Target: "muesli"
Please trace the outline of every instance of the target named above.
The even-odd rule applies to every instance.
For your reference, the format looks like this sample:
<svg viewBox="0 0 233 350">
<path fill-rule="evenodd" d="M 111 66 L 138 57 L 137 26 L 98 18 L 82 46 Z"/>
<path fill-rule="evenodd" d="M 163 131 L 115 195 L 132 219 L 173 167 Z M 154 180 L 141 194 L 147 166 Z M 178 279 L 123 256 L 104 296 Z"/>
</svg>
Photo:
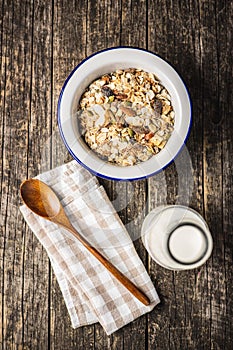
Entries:
<svg viewBox="0 0 233 350">
<path fill-rule="evenodd" d="M 127 166 L 136 164 L 147 160 L 164 148 L 174 128 L 174 112 L 171 101 L 171 97 L 166 89 L 154 75 L 140 69 L 130 68 L 131 69 L 120 70 L 104 75 L 90 84 L 80 99 L 78 113 L 78 120 L 81 131 L 87 145 L 103 159 L 115 164 L 122 166 Z"/>
</svg>

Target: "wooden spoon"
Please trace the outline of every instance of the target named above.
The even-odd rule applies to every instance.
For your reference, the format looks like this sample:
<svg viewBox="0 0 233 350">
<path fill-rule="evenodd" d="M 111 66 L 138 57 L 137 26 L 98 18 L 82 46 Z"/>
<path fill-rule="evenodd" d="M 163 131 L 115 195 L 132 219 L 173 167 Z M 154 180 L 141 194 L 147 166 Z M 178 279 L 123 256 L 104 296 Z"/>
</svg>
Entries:
<svg viewBox="0 0 233 350">
<path fill-rule="evenodd" d="M 150 302 L 149 298 L 141 291 L 125 276 L 115 267 L 83 237 L 77 232 L 70 222 L 57 196 L 53 190 L 47 185 L 41 181 L 37 179 L 28 179 L 23 182 L 20 187 L 21 196 L 25 204 L 29 208 L 35 213 L 45 219 L 55 223 L 61 226 L 69 231 L 85 246 L 87 250 L 97 258 L 116 278 L 120 282 L 139 300 L 145 305 L 148 306 Z"/>
</svg>

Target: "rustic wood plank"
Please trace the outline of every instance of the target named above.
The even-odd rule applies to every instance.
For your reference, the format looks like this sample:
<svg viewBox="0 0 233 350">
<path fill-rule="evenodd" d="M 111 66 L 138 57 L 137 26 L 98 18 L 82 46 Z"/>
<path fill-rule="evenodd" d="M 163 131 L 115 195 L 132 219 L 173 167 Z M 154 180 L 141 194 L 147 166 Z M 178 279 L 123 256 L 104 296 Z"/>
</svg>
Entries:
<svg viewBox="0 0 233 350">
<path fill-rule="evenodd" d="M 121 45 L 141 47 L 142 48 L 147 48 L 147 0 L 131 0 L 129 1 L 122 1 L 122 16 Z"/>
<path fill-rule="evenodd" d="M 185 194 L 186 188 L 190 188 L 188 168 L 184 169 L 185 163 L 182 159 L 188 156 L 183 151 L 174 163 L 166 169 L 164 176 L 166 183 L 167 196 L 166 203 L 171 204 L 178 203 L 191 206 L 203 214 L 202 151 L 202 123 L 203 114 L 201 106 L 201 74 L 199 64 L 201 60 L 200 44 L 194 33 L 198 33 L 199 25 L 199 7 L 194 3 L 181 3 L 177 1 L 162 3 L 149 0 L 149 17 L 148 21 L 149 35 L 149 47 L 172 63 L 184 79 L 190 91 L 193 104 L 193 127 L 187 146 L 191 158 L 193 170 L 193 194 L 190 198 Z M 150 260 L 150 271 L 153 280 L 157 283 L 162 302 L 157 309 L 158 312 L 149 314 L 149 350 L 157 346 L 163 349 L 176 349 L 209 348 L 209 323 L 201 313 L 208 310 L 209 301 L 206 277 L 208 275 L 205 266 L 198 271 L 180 272 L 171 272 L 160 267 Z M 150 180 L 150 190 L 160 188 L 156 176 Z M 160 204 L 161 199 L 156 202 L 150 201 L 150 209 Z M 160 13 L 168 13 L 166 22 Z M 162 192 L 163 203 L 166 194 Z"/>
<path fill-rule="evenodd" d="M 120 1 L 112 1 L 107 0 L 99 2 L 93 1 L 88 1 L 87 22 L 87 56 L 95 52 L 108 47 L 117 46 L 120 39 L 119 35 L 120 31 L 120 18 L 121 14 Z M 95 334 L 95 349 L 111 349 L 114 343 L 115 348 L 122 348 L 122 340 L 120 335 L 112 336 L 108 337 L 100 324 L 96 323 L 94 326 Z M 115 204 L 119 204 L 117 197 L 118 195 L 119 185 L 116 189 L 114 182 L 100 179 L 100 183 L 106 188 L 109 198 L 115 202 Z M 120 184 L 121 193 L 125 193 L 124 184 Z"/>
<path fill-rule="evenodd" d="M 204 193 L 205 215 L 213 235 L 215 246 L 209 268 L 208 279 L 209 295 L 210 293 L 209 307 L 211 311 L 210 318 L 210 341 L 211 349 L 215 349 L 230 348 L 232 343 L 232 302 L 228 308 L 228 298 L 232 298 L 228 293 L 228 284 L 232 279 L 232 267 L 229 266 L 229 259 L 232 259 L 232 240 L 229 236 L 226 227 L 229 229 L 229 215 L 232 210 L 230 205 L 227 210 L 223 202 L 227 201 L 228 203 L 233 200 L 229 196 L 229 185 L 232 180 L 231 170 L 232 166 L 229 160 L 229 155 L 232 150 L 228 130 L 233 124 L 229 119 L 229 104 L 227 96 L 232 88 L 232 81 L 228 80 L 228 76 L 232 76 L 231 52 L 232 42 L 232 26 L 233 4 L 227 8 L 221 3 L 210 3 L 203 3 L 201 9 L 203 14 L 202 23 L 203 28 L 209 28 L 202 33 L 202 43 L 204 48 L 203 63 L 202 61 L 204 87 L 203 92 L 204 126 Z M 209 10 L 213 15 L 211 22 L 206 14 Z M 228 24 L 231 29 L 229 34 Z M 224 46 L 224 56 L 222 51 Z"/>
<path fill-rule="evenodd" d="M 134 4 L 130 2 L 123 2 L 120 14 L 120 6 L 119 2 L 112 2 L 108 1 L 97 4 L 91 1 L 88 22 L 87 32 L 88 54 L 89 54 L 106 47 L 115 46 L 121 43 L 121 45 L 128 45 L 132 44 L 140 46 L 144 45 L 146 32 L 145 27 L 146 19 L 145 10 L 146 12 L 145 1 L 141 1 Z M 100 180 L 106 189 L 108 194 L 124 223 L 131 222 L 132 218 L 132 214 L 127 206 L 127 199 L 133 195 L 139 195 L 138 188 L 145 188 L 144 183 L 133 188 L 130 184 L 124 183 L 117 183 Z M 132 332 L 133 328 L 136 329 L 140 322 L 134 325 L 129 326 L 128 330 L 121 330 L 112 336 L 110 342 L 100 325 L 95 325 L 96 348 L 122 348 L 122 346 L 129 348 L 134 347 L 132 340 L 128 338 L 128 334 Z M 139 10 L 142 18 L 142 22 L 139 30 L 132 25 L 139 14 Z M 144 194 L 138 198 L 139 209 L 143 205 L 145 198 Z M 122 335 L 124 331 L 124 343 L 122 343 Z M 141 44 L 141 36 L 144 35 L 144 40 Z M 144 343 L 145 345 L 145 335 L 143 335 Z M 134 231 L 131 225 L 131 231 Z M 138 232 L 135 234 L 138 236 Z M 144 327 L 145 329 L 145 320 Z"/>
<path fill-rule="evenodd" d="M 33 15 L 31 19 L 32 29 L 32 47 L 31 70 L 30 107 L 28 149 L 27 163 L 28 171 L 28 177 L 34 176 L 50 165 L 50 159 L 43 156 L 43 152 L 44 144 L 50 136 L 51 130 L 51 92 L 50 88 L 51 80 L 52 32 L 51 33 L 52 21 L 52 8 L 46 1 L 33 1 Z M 49 301 L 50 279 L 50 268 L 48 258 L 46 253 L 41 245 L 33 235 L 30 230 L 29 235 L 25 242 L 24 285 L 24 300 L 28 300 L 24 304 L 24 336 L 23 347 L 32 349 L 49 347 L 50 327 L 49 328 L 50 308 Z"/>
<path fill-rule="evenodd" d="M 1 190 L 0 273 L 0 350 L 17 349 L 136 349 L 231 349 L 233 338 L 232 240 L 232 118 L 232 78 L 232 27 L 233 3 L 209 0 L 181 2 L 177 0 L 161 2 L 157 0 L 103 1 L 70 1 L 68 7 L 65 2 L 58 0 L 51 2 L 32 0 L 19 1 L 1 0 L 0 5 L 1 50 L 0 103 L 1 156 L 0 161 Z M 105 181 L 100 179 L 126 227 L 134 240 L 139 255 L 148 269 L 162 302 L 148 316 L 144 316 L 108 337 L 99 324 L 73 330 L 60 290 L 49 264 L 47 255 L 25 223 L 19 211 L 20 199 L 18 195 L 19 185 L 22 179 L 66 162 L 71 159 L 62 143 L 57 127 L 56 117 L 57 101 L 62 84 L 70 71 L 86 56 L 98 50 L 119 44 L 146 47 L 170 61 L 184 79 L 190 91 L 193 103 L 193 126 L 187 145 L 174 164 L 148 181 L 138 181 L 133 183 Z M 147 257 L 138 237 L 146 211 L 165 203 L 178 203 L 189 205 L 198 211 L 206 218 L 214 238 L 214 250 L 211 259 L 202 267 L 194 271 L 174 272 L 163 269 Z M 189 155 L 193 166 L 193 191 L 191 191 Z"/>
<path fill-rule="evenodd" d="M 58 130 L 57 121 L 57 104 L 60 91 L 68 75 L 82 59 L 86 58 L 86 31 L 87 1 L 80 2 L 74 1 L 69 2 L 69 6 L 62 1 L 54 1 L 53 20 L 53 64 L 52 91 L 53 97 L 52 124 L 53 132 L 50 140 L 52 149 L 51 159 L 53 167 L 63 164 L 71 159 L 62 141 Z M 77 329 L 72 329 L 70 318 L 62 295 L 59 286 L 53 273 L 52 272 L 51 281 L 51 328 L 50 345 L 51 349 L 79 349 L 81 350 L 86 348 L 90 349 L 94 349 L 94 327 L 90 326 Z"/>
<path fill-rule="evenodd" d="M 232 135 L 233 125 L 231 116 L 232 114 L 232 99 L 230 98 L 232 89 L 232 79 L 228 78 L 233 76 L 232 59 L 231 49 L 232 45 L 232 30 L 231 21 L 233 14 L 233 5 L 231 1 L 229 8 L 223 6 L 219 3 L 216 12 L 216 23 L 218 44 L 219 74 L 218 107 L 218 116 L 221 116 L 222 132 L 222 221 L 222 237 L 223 253 L 220 258 L 223 265 L 222 271 L 224 275 L 220 281 L 224 284 L 224 288 L 220 290 L 218 301 L 220 306 L 218 316 L 221 312 L 223 306 L 225 318 L 218 317 L 217 327 L 215 329 L 214 337 L 218 340 L 220 333 L 224 341 L 225 349 L 231 348 L 233 340 L 232 329 L 233 331 L 233 322 L 232 318 L 233 312 L 233 292 L 232 288 L 233 274 L 232 254 L 233 248 L 232 231 L 233 233 L 233 199 L 232 195 L 233 183 L 233 179 L 232 175 L 233 171 L 232 158 L 233 153 L 232 142 Z M 226 28 L 231 28 L 230 32 Z M 225 295 L 225 300 L 222 299 Z"/>
<path fill-rule="evenodd" d="M 46 348 L 48 344 L 48 292 L 49 288 L 48 277 L 48 260 L 44 251 L 25 224 L 19 210 L 19 184 L 25 177 L 34 175 L 39 171 L 40 161 L 40 147 L 49 131 L 50 94 L 44 93 L 45 89 L 42 84 L 50 82 L 50 71 L 47 60 L 50 56 L 49 39 L 46 32 L 50 25 L 48 12 L 46 16 L 46 25 L 41 29 L 42 20 L 41 13 L 37 12 L 38 19 L 34 19 L 34 10 L 40 10 L 30 2 L 6 1 L 1 6 L 3 11 L 2 34 L 2 85 L 1 93 L 3 150 L 1 163 L 2 175 L 1 179 L 2 187 L 2 215 L 4 215 L 1 237 L 3 254 L 1 260 L 3 271 L 0 275 L 3 279 L 2 290 L 2 317 L 1 330 L 3 338 L 2 349 L 27 349 Z M 44 104 L 39 108 L 38 100 L 43 99 Z M 48 46 L 44 47 L 45 41 Z"/>
<path fill-rule="evenodd" d="M 142 222 L 147 208 L 147 180 L 142 180 L 129 183 L 126 189 L 127 197 L 127 204 L 125 216 L 123 221 L 135 245 L 135 247 L 139 256 L 145 265 L 146 263 L 146 252 L 139 239 Z M 134 46 L 143 48 L 147 48 L 147 1 L 143 0 L 137 1 L 122 1 L 122 15 L 121 38 L 121 45 Z M 124 346 L 125 349 L 147 349 L 147 316 L 143 316 L 123 328 Z"/>
<path fill-rule="evenodd" d="M 215 9 L 215 3 L 211 1 L 201 2 L 199 6 L 193 2 L 189 4 L 179 3 L 175 1 L 167 8 L 168 18 L 176 13 L 176 21 L 171 22 L 171 27 L 164 33 L 164 28 L 157 18 L 156 4 L 150 13 L 149 28 L 155 28 L 154 21 L 158 20 L 155 30 L 150 29 L 149 40 L 155 38 L 154 47 L 159 53 L 161 49 L 166 57 L 172 62 L 184 78 L 190 90 L 193 103 L 193 126 L 188 145 L 194 171 L 194 190 L 191 198 L 190 205 L 204 215 L 212 230 L 214 238 L 215 248 L 213 255 L 206 265 L 196 271 L 177 273 L 166 272 L 151 262 L 151 272 L 158 282 L 162 297 L 161 314 L 149 316 L 150 334 L 149 343 L 151 347 L 164 345 L 160 348 L 179 349 L 194 349 L 192 348 L 213 349 L 227 348 L 231 338 L 228 331 L 219 332 L 223 324 L 223 319 L 227 317 L 226 304 L 226 270 L 225 263 L 219 261 L 219 256 L 223 255 L 224 247 L 222 243 L 223 235 L 222 226 L 222 176 L 221 159 L 222 155 L 221 126 L 218 125 L 221 105 L 217 104 L 220 86 L 216 85 L 216 75 L 220 67 L 229 67 L 229 65 L 219 65 L 217 48 L 219 41 L 215 28 L 218 28 L 215 14 L 230 18 L 231 14 L 226 14 L 226 9 L 219 4 L 219 8 Z M 166 170 L 167 187 L 177 188 L 177 180 L 173 173 L 175 165 Z M 169 203 L 175 200 L 176 189 L 168 198 Z M 156 179 L 152 179 L 151 187 L 156 185 Z M 176 33 L 173 40 L 170 31 Z M 223 38 L 227 36 L 226 32 L 221 32 Z M 227 80 L 219 78 L 222 84 Z M 226 40 L 221 46 L 227 47 Z M 206 155 L 202 160 L 203 149 Z M 163 282 L 161 286 L 159 281 L 163 277 Z M 164 7 L 159 12 L 165 13 Z M 172 44 L 167 41 L 172 38 Z M 163 35 L 165 39 L 164 44 L 162 40 Z M 204 130 L 204 139 L 201 131 Z M 227 219 L 226 226 L 230 225 Z M 229 178 L 225 177 L 228 184 Z M 170 51 L 171 45 L 175 45 Z M 151 203 L 153 207 L 157 203 Z M 229 311 L 233 310 L 231 305 Z M 192 17 L 188 14 L 192 13 Z"/>
</svg>

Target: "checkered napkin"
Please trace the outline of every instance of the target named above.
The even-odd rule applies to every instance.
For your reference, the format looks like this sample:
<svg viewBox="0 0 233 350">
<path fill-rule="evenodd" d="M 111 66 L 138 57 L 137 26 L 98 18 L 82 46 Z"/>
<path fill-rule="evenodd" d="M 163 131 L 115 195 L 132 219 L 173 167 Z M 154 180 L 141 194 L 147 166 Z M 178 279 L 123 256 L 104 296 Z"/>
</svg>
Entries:
<svg viewBox="0 0 233 350">
<path fill-rule="evenodd" d="M 97 179 L 75 161 L 66 164 L 45 173 L 37 177 L 49 185 L 58 195 L 64 208 L 74 227 L 95 247 L 148 296 L 151 302 L 150 306 L 145 306 L 132 295 L 124 286 L 120 284 L 102 264 L 76 239 L 66 230 L 34 214 L 24 205 L 20 208 L 27 223 L 47 251 L 61 290 L 74 328 L 99 321 L 108 335 L 112 333 L 138 317 L 152 310 L 159 301 L 156 291 L 144 267 L 135 250 L 132 242 L 126 230 L 110 202 L 103 187 L 98 184 Z"/>
</svg>

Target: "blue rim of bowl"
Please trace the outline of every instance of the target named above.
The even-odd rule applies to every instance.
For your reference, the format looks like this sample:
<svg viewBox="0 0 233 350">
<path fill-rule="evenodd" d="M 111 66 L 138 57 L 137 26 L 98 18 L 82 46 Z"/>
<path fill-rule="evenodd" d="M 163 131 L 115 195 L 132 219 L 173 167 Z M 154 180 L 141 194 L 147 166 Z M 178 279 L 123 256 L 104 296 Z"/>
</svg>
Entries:
<svg viewBox="0 0 233 350">
<path fill-rule="evenodd" d="M 117 46 L 101 50 L 90 55 L 81 61 L 71 72 L 66 79 L 63 85 L 59 96 L 58 103 L 57 111 L 58 125 L 61 137 L 66 147 L 73 158 L 81 165 L 93 174 L 104 179 L 118 181 L 135 181 L 139 180 L 146 179 L 159 173 L 170 165 L 177 157 L 183 148 L 189 136 L 191 130 L 192 122 L 192 103 L 191 99 L 190 94 L 186 85 L 181 77 L 172 64 L 163 58 L 159 55 L 149 50 L 141 48 L 129 46 Z M 182 82 L 187 93 L 189 101 L 190 107 L 190 113 L 189 117 L 190 119 L 187 133 L 182 145 L 173 158 L 166 164 L 158 170 L 154 172 L 147 175 L 136 178 L 116 178 L 107 176 L 97 172 L 90 168 L 79 159 L 73 152 L 69 146 L 66 140 L 62 130 L 60 114 L 60 106 L 62 97 L 66 86 L 68 82 L 77 69 L 88 60 L 93 57 L 101 53 L 112 50 L 117 50 L 120 49 L 130 49 L 142 51 L 146 52 L 158 57 L 164 61 L 171 66 L 178 75 Z"/>
</svg>

